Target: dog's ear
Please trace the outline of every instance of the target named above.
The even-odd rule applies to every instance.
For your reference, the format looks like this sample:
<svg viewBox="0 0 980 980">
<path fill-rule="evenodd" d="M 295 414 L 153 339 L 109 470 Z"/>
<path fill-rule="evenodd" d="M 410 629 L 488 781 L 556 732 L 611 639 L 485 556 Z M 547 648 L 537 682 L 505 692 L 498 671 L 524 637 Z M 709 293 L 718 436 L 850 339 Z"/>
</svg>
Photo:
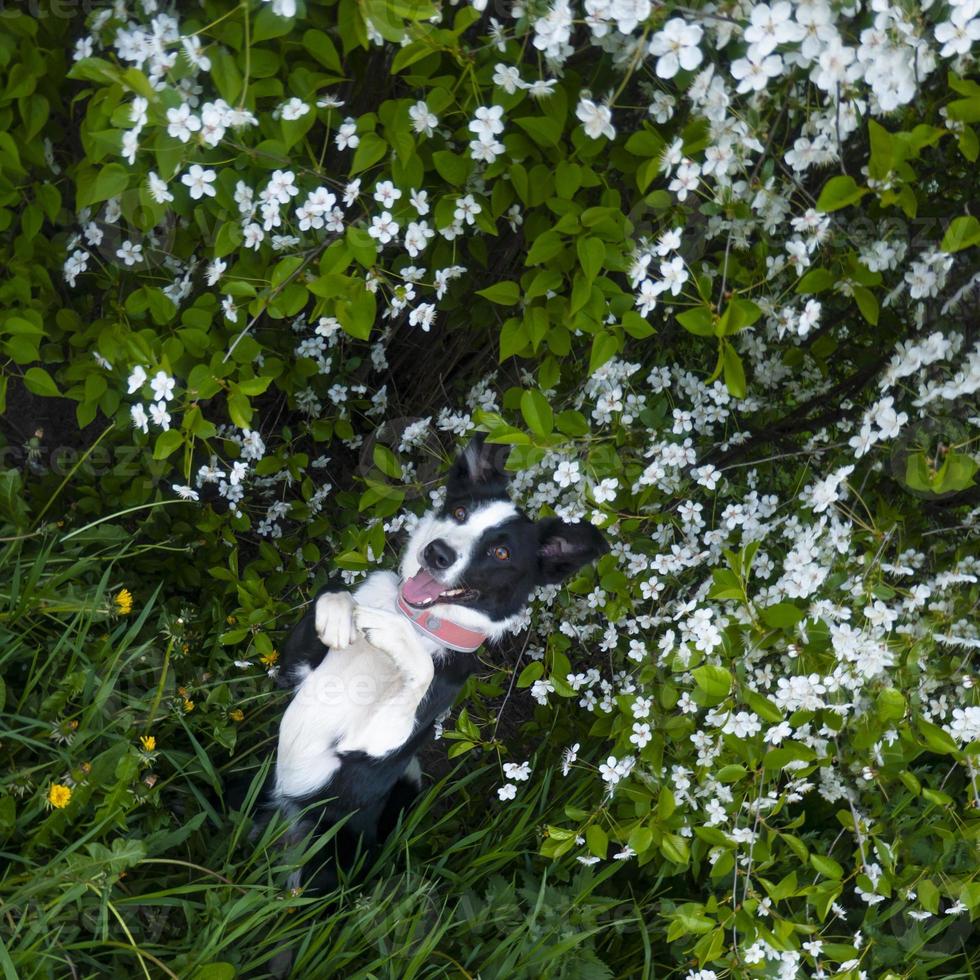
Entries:
<svg viewBox="0 0 980 980">
<path fill-rule="evenodd" d="M 503 467 L 510 450 L 508 446 L 486 444 L 486 433 L 477 432 L 456 459 L 449 473 L 448 481 L 450 488 L 463 489 L 467 484 L 504 489 L 509 478 Z"/>
<path fill-rule="evenodd" d="M 555 584 L 569 578 L 585 565 L 594 561 L 610 550 L 610 546 L 598 529 L 588 522 L 568 523 L 556 517 L 550 517 L 538 522 L 539 581 L 543 584 Z"/>
</svg>

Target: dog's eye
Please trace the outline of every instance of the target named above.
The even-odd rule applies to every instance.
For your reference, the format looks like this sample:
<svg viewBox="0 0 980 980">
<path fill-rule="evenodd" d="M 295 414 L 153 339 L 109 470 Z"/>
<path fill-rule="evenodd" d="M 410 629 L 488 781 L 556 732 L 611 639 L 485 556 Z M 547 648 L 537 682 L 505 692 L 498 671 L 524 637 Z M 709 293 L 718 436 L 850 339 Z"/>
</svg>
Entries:
<svg viewBox="0 0 980 980">
<path fill-rule="evenodd" d="M 510 559 L 510 552 L 508 548 L 504 546 L 498 546 L 491 550 L 493 555 L 497 560 L 506 561 Z"/>
<path fill-rule="evenodd" d="M 452 512 L 452 517 L 458 522 L 462 522 L 466 520 L 467 514 L 466 508 L 462 506 L 457 506 Z"/>
</svg>

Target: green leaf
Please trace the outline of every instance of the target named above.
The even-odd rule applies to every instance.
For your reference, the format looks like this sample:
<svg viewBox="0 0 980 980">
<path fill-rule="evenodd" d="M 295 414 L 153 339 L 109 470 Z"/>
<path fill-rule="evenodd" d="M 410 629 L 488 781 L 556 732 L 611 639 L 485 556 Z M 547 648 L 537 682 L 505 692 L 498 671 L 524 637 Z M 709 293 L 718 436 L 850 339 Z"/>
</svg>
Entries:
<svg viewBox="0 0 980 980">
<path fill-rule="evenodd" d="M 815 294 L 831 288 L 836 284 L 837 278 L 830 270 L 818 267 L 809 270 L 800 280 L 795 289 L 798 294 Z"/>
<path fill-rule="evenodd" d="M 957 750 L 956 743 L 945 730 L 921 717 L 918 721 L 918 727 L 925 743 L 932 751 L 944 754 L 954 754 Z"/>
<path fill-rule="evenodd" d="M 572 437 L 583 437 L 589 433 L 589 423 L 586 417 L 580 412 L 573 410 L 566 410 L 559 413 L 555 420 L 555 425 L 559 432 Z"/>
<path fill-rule="evenodd" d="M 591 350 L 589 366 L 589 375 L 593 374 L 597 369 L 607 362 L 619 352 L 620 342 L 612 334 L 601 332 L 595 335 Z"/>
<path fill-rule="evenodd" d="M 580 264 L 587 280 L 590 284 L 596 277 L 605 259 L 606 251 L 604 243 L 598 238 L 591 236 L 585 236 L 576 239 L 576 249 Z"/>
<path fill-rule="evenodd" d="M 958 146 L 962 155 L 971 163 L 976 162 L 980 153 L 980 141 L 977 136 L 976 131 L 970 126 L 964 126 L 958 137 Z"/>
<path fill-rule="evenodd" d="M 635 339 L 644 339 L 653 335 L 655 331 L 652 325 L 635 311 L 631 310 L 627 310 L 622 315 L 621 324 L 625 332 Z"/>
<path fill-rule="evenodd" d="M 303 45 L 317 61 L 329 70 L 338 75 L 343 75 L 343 67 L 337 49 L 328 35 L 324 31 L 310 29 L 305 32 L 302 39 Z"/>
<path fill-rule="evenodd" d="M 356 261 L 365 268 L 371 268 L 377 259 L 378 245 L 365 229 L 359 228 L 353 225 L 348 225 L 345 236 L 346 244 Z"/>
<path fill-rule="evenodd" d="M 720 666 L 714 665 L 703 665 L 691 671 L 697 686 L 712 698 L 723 698 L 729 694 L 732 688 L 732 677 L 728 670 Z"/>
<path fill-rule="evenodd" d="M 550 116 L 533 116 L 513 119 L 515 123 L 521 127 L 531 138 L 534 142 L 541 146 L 557 146 L 560 141 L 562 130 L 562 125 L 560 121 Z"/>
<path fill-rule="evenodd" d="M 153 453 L 153 458 L 157 460 L 161 460 L 166 458 L 184 444 L 184 435 L 180 430 L 174 429 L 170 429 L 159 434 L 155 442 Z"/>
<path fill-rule="evenodd" d="M 879 316 L 879 305 L 877 300 L 873 293 L 867 287 L 861 286 L 854 286 L 853 291 L 859 309 L 862 315 L 867 322 L 872 325 L 877 325 Z"/>
<path fill-rule="evenodd" d="M 629 845 L 639 856 L 649 849 L 653 840 L 653 834 L 649 827 L 643 825 L 639 825 L 632 830 L 628 839 Z"/>
<path fill-rule="evenodd" d="M 573 840 L 577 835 L 576 831 L 551 825 L 547 825 L 546 829 L 548 838 L 559 841 Z"/>
<path fill-rule="evenodd" d="M 267 390 L 273 378 L 262 376 L 243 380 L 238 383 L 238 389 L 248 396 L 255 396 L 261 394 Z"/>
<path fill-rule="evenodd" d="M 57 219 L 61 206 L 61 194 L 57 187 L 52 184 L 46 183 L 44 184 L 35 185 L 35 199 L 42 209 L 49 221 L 53 222 Z"/>
<path fill-rule="evenodd" d="M 528 347 L 530 340 L 525 322 L 519 319 L 513 318 L 506 321 L 501 329 L 499 345 L 500 345 L 499 362 L 501 363 L 510 357 L 518 354 Z"/>
<path fill-rule="evenodd" d="M 278 262 L 272 271 L 270 281 L 271 285 L 274 289 L 283 285 L 292 278 L 303 265 L 304 261 L 303 257 L 299 256 L 287 256 Z"/>
<path fill-rule="evenodd" d="M 921 492 L 927 493 L 932 491 L 931 483 L 932 479 L 927 458 L 923 452 L 920 451 L 909 455 L 906 461 L 906 470 L 904 476 L 904 481 L 911 489 Z"/>
<path fill-rule="evenodd" d="M 716 569 L 711 572 L 714 583 L 709 593 L 710 597 L 716 599 L 735 599 L 745 602 L 745 592 L 739 576 L 729 569 Z"/>
<path fill-rule="evenodd" d="M 971 123 L 980 122 L 980 94 L 968 98 L 955 100 L 947 104 L 946 109 L 949 118 L 960 122 Z"/>
<path fill-rule="evenodd" d="M 520 407 L 525 421 L 530 429 L 539 436 L 548 436 L 553 430 L 554 419 L 552 408 L 542 393 L 536 389 L 523 391 L 521 398 Z"/>
<path fill-rule="evenodd" d="M 980 243 L 980 221 L 971 215 L 957 217 L 951 222 L 944 235 L 940 246 L 943 252 L 953 253 Z"/>
<path fill-rule="evenodd" d="M 815 853 L 810 853 L 810 861 L 815 870 L 825 877 L 836 880 L 843 876 L 843 868 L 838 862 L 829 857 L 820 855 Z"/>
<path fill-rule="evenodd" d="M 214 962 L 203 964 L 197 968 L 191 977 L 191 980 L 233 980 L 237 975 L 237 968 L 231 963 L 223 961 L 214 961 Z"/>
<path fill-rule="evenodd" d="M 750 709 L 763 720 L 776 725 L 783 720 L 783 712 L 770 700 L 749 689 L 743 689 L 742 698 Z"/>
<path fill-rule="evenodd" d="M 396 74 L 433 53 L 432 45 L 425 41 L 417 41 L 407 44 L 398 50 L 392 61 L 391 68 L 391 74 Z"/>
<path fill-rule="evenodd" d="M 655 132 L 643 129 L 633 133 L 626 142 L 625 149 L 628 153 L 645 158 L 659 158 L 666 145 L 662 136 Z"/>
<path fill-rule="evenodd" d="M 722 767 L 715 772 L 714 776 L 719 782 L 727 784 L 737 782 L 746 775 L 747 771 L 744 765 L 738 764 L 729 764 Z"/>
<path fill-rule="evenodd" d="M 365 133 L 360 138 L 359 144 L 355 151 L 350 171 L 352 175 L 366 170 L 380 161 L 386 154 L 388 150 L 388 143 L 375 133 Z"/>
<path fill-rule="evenodd" d="M 349 335 L 361 340 L 369 340 L 376 318 L 376 296 L 359 282 L 352 299 L 345 301 L 339 301 L 336 305 L 336 315 L 343 328 Z"/>
<path fill-rule="evenodd" d="M 80 185 L 76 197 L 76 204 L 78 208 L 87 207 L 117 196 L 125 190 L 129 182 L 129 172 L 123 165 L 116 163 L 109 163 L 101 169 L 91 182 L 84 189 Z"/>
<path fill-rule="evenodd" d="M 219 228 L 215 241 L 213 254 L 217 258 L 221 258 L 231 253 L 241 245 L 243 238 L 239 222 L 227 222 Z"/>
<path fill-rule="evenodd" d="M 861 188 L 852 177 L 845 175 L 839 175 L 829 179 L 824 186 L 819 195 L 816 206 L 818 211 L 827 212 L 832 212 L 848 206 L 855 203 L 868 193 L 867 188 Z"/>
<path fill-rule="evenodd" d="M 947 453 L 944 461 L 932 482 L 932 489 L 939 494 L 944 494 L 958 492 L 972 486 L 974 482 L 973 478 L 978 468 L 977 462 L 970 456 L 950 449 Z"/>
<path fill-rule="evenodd" d="M 894 688 L 886 688 L 879 693 L 877 700 L 877 712 L 880 719 L 885 722 L 898 720 L 904 717 L 906 710 L 906 699 L 900 691 Z"/>
<path fill-rule="evenodd" d="M 477 747 L 477 743 L 467 740 L 462 740 L 454 743 L 449 749 L 446 756 L 450 759 L 458 757 L 468 752 Z"/>
<path fill-rule="evenodd" d="M 294 20 L 280 15 L 269 5 L 264 5 L 259 10 L 252 24 L 251 42 L 253 43 L 287 35 L 295 29 Z"/>
<path fill-rule="evenodd" d="M 557 166 L 555 174 L 555 186 L 557 194 L 563 199 L 572 200 L 575 194 L 581 186 L 582 176 L 582 168 L 576 163 L 563 159 Z"/>
<path fill-rule="evenodd" d="M 586 842 L 589 849 L 590 853 L 605 860 L 608 848 L 608 836 L 605 830 L 597 824 L 591 824 L 586 831 Z"/>
<path fill-rule="evenodd" d="M 67 73 L 67 77 L 72 79 L 97 82 L 101 84 L 112 83 L 120 81 L 121 75 L 117 68 L 110 62 L 104 59 L 92 57 L 82 59 L 75 63 Z"/>
<path fill-rule="evenodd" d="M 938 914 L 940 902 L 940 893 L 938 887 L 928 878 L 923 878 L 916 882 L 915 888 L 920 903 L 925 909 L 933 914 Z"/>
<path fill-rule="evenodd" d="M 445 150 L 440 150 L 432 153 L 432 160 L 438 174 L 451 185 L 455 187 L 464 187 L 471 168 L 471 162 L 467 157 Z"/>
<path fill-rule="evenodd" d="M 781 602 L 764 608 L 760 613 L 760 618 L 768 627 L 780 629 L 790 629 L 804 618 L 805 613 L 791 602 Z"/>
<path fill-rule="evenodd" d="M 520 689 L 524 689 L 529 687 L 536 681 L 542 677 L 544 672 L 544 668 L 543 661 L 532 661 L 524 667 L 517 679 L 516 686 Z"/>
<path fill-rule="evenodd" d="M 711 336 L 715 333 L 714 319 L 710 310 L 705 307 L 697 307 L 685 311 L 677 315 L 676 319 L 684 329 L 693 334 L 700 336 Z"/>
<path fill-rule="evenodd" d="M 550 268 L 541 268 L 534 276 L 531 282 L 525 289 L 524 296 L 526 302 L 541 296 L 546 296 L 549 291 L 559 291 L 564 279 L 558 270 Z"/>
<path fill-rule="evenodd" d="M 558 233 L 553 230 L 547 230 L 537 236 L 531 246 L 525 260 L 525 265 L 530 266 L 536 265 L 546 262 L 561 252 L 564 246 Z"/>
<path fill-rule="evenodd" d="M 498 305 L 513 306 L 517 304 L 520 298 L 520 288 L 517 282 L 506 280 L 494 284 L 481 290 L 477 290 L 476 294 L 485 298 Z"/>
<path fill-rule="evenodd" d="M 980 906 L 980 882 L 976 881 L 971 881 L 964 884 L 959 896 L 960 901 L 968 907 L 971 911 Z"/>
<path fill-rule="evenodd" d="M 229 416 L 232 422 L 240 428 L 245 428 L 249 427 L 251 421 L 252 411 L 248 397 L 239 391 L 235 390 L 227 397 L 227 407 Z"/>
<path fill-rule="evenodd" d="M 715 328 L 716 335 L 724 337 L 733 335 L 753 324 L 760 318 L 762 311 L 760 307 L 751 301 L 740 298 L 734 298 L 729 304 L 720 318 Z"/>
<path fill-rule="evenodd" d="M 384 475 L 392 479 L 400 479 L 402 475 L 402 467 L 392 450 L 380 443 L 375 443 L 372 452 L 373 462 Z"/>
<path fill-rule="evenodd" d="M 681 865 L 687 864 L 690 854 L 689 846 L 686 840 L 681 836 L 674 834 L 665 834 L 661 841 L 660 848 L 663 855 L 669 860 Z"/>
<path fill-rule="evenodd" d="M 221 45 L 212 45 L 208 52 L 212 65 L 211 74 L 220 95 L 229 103 L 236 103 L 240 94 L 243 81 L 241 73 L 231 52 Z"/>
<path fill-rule="evenodd" d="M 51 375 L 42 367 L 35 366 L 28 368 L 24 375 L 23 381 L 28 390 L 35 394 L 47 397 L 59 397 L 61 393 Z"/>
<path fill-rule="evenodd" d="M 746 394 L 746 379 L 741 359 L 732 345 L 724 341 L 722 354 L 725 384 L 732 396 L 737 399 L 743 399 Z"/>
</svg>

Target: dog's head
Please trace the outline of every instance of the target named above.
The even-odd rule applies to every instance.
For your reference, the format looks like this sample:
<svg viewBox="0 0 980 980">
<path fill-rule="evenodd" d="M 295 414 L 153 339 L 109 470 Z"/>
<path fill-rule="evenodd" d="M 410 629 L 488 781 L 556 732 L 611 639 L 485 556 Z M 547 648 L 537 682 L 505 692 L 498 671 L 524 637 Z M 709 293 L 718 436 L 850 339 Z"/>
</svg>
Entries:
<svg viewBox="0 0 980 980">
<path fill-rule="evenodd" d="M 536 585 L 560 583 L 610 549 L 600 532 L 588 522 L 569 523 L 553 517 L 534 522 L 518 509 L 507 494 L 507 477 L 502 467 L 507 448 L 487 445 L 479 433 L 455 461 L 447 482 L 445 502 L 440 509 L 427 512 L 411 536 L 400 566 L 405 602 L 417 609 L 433 609 L 460 625 L 497 639 L 522 611 Z"/>
</svg>

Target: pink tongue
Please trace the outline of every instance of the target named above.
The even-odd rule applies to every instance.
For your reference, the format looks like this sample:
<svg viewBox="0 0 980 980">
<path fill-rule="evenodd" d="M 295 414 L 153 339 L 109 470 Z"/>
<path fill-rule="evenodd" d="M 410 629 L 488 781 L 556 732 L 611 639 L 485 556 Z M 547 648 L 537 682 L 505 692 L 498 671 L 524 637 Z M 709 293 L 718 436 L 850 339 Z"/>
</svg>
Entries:
<svg viewBox="0 0 980 980">
<path fill-rule="evenodd" d="M 402 594 L 409 603 L 417 603 L 437 599 L 443 590 L 443 586 L 431 575 L 423 570 L 405 581 L 402 587 Z"/>
</svg>

